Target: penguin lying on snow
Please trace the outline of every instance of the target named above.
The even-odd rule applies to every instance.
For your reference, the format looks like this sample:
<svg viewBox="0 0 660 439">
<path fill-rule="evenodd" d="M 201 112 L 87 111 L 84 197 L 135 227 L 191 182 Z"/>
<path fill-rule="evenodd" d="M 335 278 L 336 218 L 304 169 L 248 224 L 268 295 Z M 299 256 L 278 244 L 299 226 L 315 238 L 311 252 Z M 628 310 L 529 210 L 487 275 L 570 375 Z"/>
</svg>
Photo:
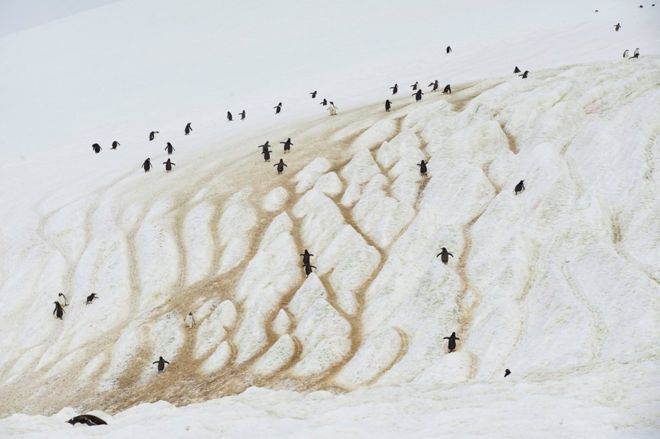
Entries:
<svg viewBox="0 0 660 439">
<path fill-rule="evenodd" d="M 84 415 L 79 415 L 72 418 L 66 421 L 68 423 L 72 425 L 79 423 L 84 424 L 89 426 L 104 425 L 108 425 L 105 421 L 100 418 L 93 415 L 87 414 L 82 414 Z"/>
</svg>

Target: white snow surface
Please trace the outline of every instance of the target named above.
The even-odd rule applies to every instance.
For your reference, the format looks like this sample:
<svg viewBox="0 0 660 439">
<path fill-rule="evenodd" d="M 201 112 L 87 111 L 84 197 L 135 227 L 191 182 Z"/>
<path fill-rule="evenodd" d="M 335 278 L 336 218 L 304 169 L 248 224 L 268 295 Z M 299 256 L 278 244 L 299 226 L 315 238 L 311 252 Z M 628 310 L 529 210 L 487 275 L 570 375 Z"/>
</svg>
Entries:
<svg viewBox="0 0 660 439">
<path fill-rule="evenodd" d="M 660 433 L 660 206 L 658 188 L 660 152 L 660 33 L 660 8 L 628 1 L 497 2 L 421 1 L 299 2 L 122 0 L 0 38 L 0 152 L 0 196 L 0 437 L 357 437 L 658 437 Z M 71 426 L 63 421 L 84 412 L 100 415 L 109 426 Z M 175 144 L 173 173 L 161 169 L 166 141 Z M 50 315 L 59 291 L 69 298 L 62 321 Z M 453 94 L 431 93 L 426 85 L 435 79 L 452 84 Z M 340 113 L 330 118 L 318 103 L 323 96 L 335 101 Z M 275 159 L 266 164 L 256 147 L 269 138 Z M 246 121 L 225 122 L 224 112 L 247 109 Z M 408 84 L 420 80 L 425 99 L 414 103 Z M 299 253 L 311 251 L 313 272 L 306 277 Z M 622 50 L 640 47 L 641 59 L 622 59 Z M 456 331 L 457 351 L 448 354 L 445 337 Z M 149 155 L 157 166 L 146 175 L 138 166 Z M 161 355 L 171 363 L 160 375 L 152 363 Z M 444 246 L 454 255 L 445 266 L 436 256 Z M 295 144 L 284 156 L 279 143 L 290 136 Z M 288 167 L 278 176 L 272 166 L 282 156 Z M 515 65 L 531 73 L 526 80 L 511 73 Z M 191 311 L 197 324 L 187 329 L 183 319 Z M 526 190 L 516 196 L 512 188 L 524 178 Z M 428 161 L 428 176 L 420 176 L 418 162 Z M 271 107 L 282 100 L 284 112 L 274 117 Z M 401 90 L 393 99 L 387 88 L 396 81 Z M 88 306 L 84 298 L 93 291 L 100 297 Z M 392 98 L 392 112 L 384 112 L 382 101 Z M 90 151 L 94 141 L 103 144 L 100 155 Z M 192 135 L 182 135 L 186 122 L 193 122 Z M 146 140 L 150 130 L 160 130 L 154 142 Z M 306 93 L 319 89 L 315 101 Z"/>
</svg>

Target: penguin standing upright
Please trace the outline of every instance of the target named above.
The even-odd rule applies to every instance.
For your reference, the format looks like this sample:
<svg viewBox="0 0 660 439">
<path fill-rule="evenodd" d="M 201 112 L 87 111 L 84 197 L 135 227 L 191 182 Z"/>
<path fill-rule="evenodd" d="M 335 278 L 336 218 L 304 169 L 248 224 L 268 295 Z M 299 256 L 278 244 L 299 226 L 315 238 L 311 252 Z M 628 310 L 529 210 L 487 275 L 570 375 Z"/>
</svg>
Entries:
<svg viewBox="0 0 660 439">
<path fill-rule="evenodd" d="M 519 66 L 515 66 L 513 73 L 516 74 L 520 73 L 522 71 L 517 67 Z"/>
<path fill-rule="evenodd" d="M 120 147 L 120 143 L 116 140 L 112 142 L 111 148 L 112 150 L 116 150 L 119 145 Z"/>
<path fill-rule="evenodd" d="M 452 50 L 451 46 L 447 46 L 446 49 L 446 53 L 448 54 L 452 52 Z"/>
<path fill-rule="evenodd" d="M 262 153 L 266 153 L 264 152 L 269 151 L 270 145 L 268 140 L 263 144 L 257 147 L 262 149 Z"/>
<path fill-rule="evenodd" d="M 504 377 L 506 377 L 511 374 L 511 372 L 508 368 L 504 370 L 506 371 L 505 372 Z"/>
<path fill-rule="evenodd" d="M 331 116 L 333 116 L 337 114 L 337 108 L 333 102 L 331 101 L 330 100 L 327 110 Z"/>
<path fill-rule="evenodd" d="M 231 112 L 229 111 L 227 111 L 227 115 L 226 116 L 228 121 L 233 121 L 233 117 Z"/>
<path fill-rule="evenodd" d="M 166 151 L 168 155 L 171 155 L 175 150 L 173 146 L 170 142 L 167 142 L 167 144 L 165 148 L 165 152 Z"/>
<path fill-rule="evenodd" d="M 275 110 L 275 114 L 279 114 L 281 111 L 282 107 L 282 103 L 280 102 L 274 107 L 273 107 Z"/>
<path fill-rule="evenodd" d="M 621 27 L 620 23 L 616 23 L 618 24 L 614 25 L 615 31 L 617 32 L 619 31 Z"/>
<path fill-rule="evenodd" d="M 411 89 L 414 91 L 418 90 L 418 81 L 414 82 L 416 83 L 410 85 Z"/>
<path fill-rule="evenodd" d="M 311 95 L 312 99 L 315 99 L 317 94 L 317 93 L 316 89 L 315 91 L 308 93 Z"/>
<path fill-rule="evenodd" d="M 456 348 L 456 340 L 460 340 L 456 335 L 453 331 L 450 337 L 445 337 L 443 338 L 449 340 L 448 343 L 448 349 L 450 353 L 454 351 Z"/>
<path fill-rule="evenodd" d="M 149 172 L 152 166 L 150 159 L 151 158 L 148 158 L 143 162 L 142 167 L 144 169 L 145 173 Z"/>
<path fill-rule="evenodd" d="M 170 172 L 172 170 L 172 166 L 175 166 L 176 164 L 172 162 L 170 158 L 168 158 L 166 162 L 163 162 L 163 163 L 165 166 L 166 172 Z"/>
<path fill-rule="evenodd" d="M 153 141 L 155 137 L 155 134 L 159 133 L 159 131 L 151 131 L 149 135 L 149 141 Z"/>
<path fill-rule="evenodd" d="M 191 329 L 192 328 L 195 326 L 195 321 L 192 312 L 189 312 L 184 321 L 187 328 Z"/>
<path fill-rule="evenodd" d="M 639 48 L 636 48 L 631 59 L 638 59 L 639 57 Z"/>
<path fill-rule="evenodd" d="M 97 143 L 94 143 L 92 146 L 93 151 L 97 154 L 102 150 L 101 146 Z"/>
<path fill-rule="evenodd" d="M 388 99 L 385 102 L 385 110 L 386 112 L 390 112 L 392 102 Z"/>
<path fill-rule="evenodd" d="M 266 149 L 262 151 L 262 153 L 264 157 L 264 161 L 266 162 L 270 162 L 270 155 L 271 151 L 267 149 Z"/>
<path fill-rule="evenodd" d="M 95 299 L 99 298 L 94 292 L 86 297 L 86 305 L 88 305 L 92 303 Z"/>
<path fill-rule="evenodd" d="M 443 92 L 443 94 L 451 94 L 451 88 L 450 84 L 448 84 L 444 87 Z"/>
<path fill-rule="evenodd" d="M 158 364 L 157 368 L 158 370 L 158 372 L 163 372 L 165 368 L 165 364 L 171 364 L 161 356 L 160 356 L 158 360 L 152 363 L 153 364 Z"/>
<path fill-rule="evenodd" d="M 284 145 L 284 153 L 286 153 L 290 151 L 291 147 L 293 144 L 290 137 L 284 142 L 279 142 Z"/>
<path fill-rule="evenodd" d="M 420 167 L 420 173 L 422 176 L 426 176 L 427 174 L 427 162 L 424 161 L 426 160 L 420 160 L 422 161 L 418 164 L 416 165 Z"/>
<path fill-rule="evenodd" d="M 448 251 L 445 247 L 442 247 L 441 252 L 437 254 L 436 258 L 437 257 L 441 257 L 441 261 L 445 264 L 449 263 L 448 262 L 448 258 L 449 256 L 454 257 L 454 255 Z"/>
<path fill-rule="evenodd" d="M 421 89 L 419 90 L 418 90 L 414 93 L 411 95 L 415 96 L 415 100 L 418 101 L 422 100 L 422 97 L 423 93 Z"/>
<path fill-rule="evenodd" d="M 189 135 L 192 131 L 191 123 L 190 122 L 186 124 L 184 131 L 185 135 Z"/>
<path fill-rule="evenodd" d="M 244 120 L 246 117 L 246 111 L 244 110 L 242 110 L 239 114 L 241 118 L 241 120 Z"/>
<path fill-rule="evenodd" d="M 525 191 L 524 180 L 522 180 L 515 186 L 514 190 L 514 194 L 517 195 L 518 195 L 518 193 Z"/>
<path fill-rule="evenodd" d="M 432 87 L 432 91 L 437 91 L 437 90 L 439 86 L 439 82 L 440 81 L 436 80 L 434 81 L 427 86 Z"/>
<path fill-rule="evenodd" d="M 55 307 L 53 311 L 53 315 L 55 315 L 57 319 L 58 319 L 62 320 L 64 312 L 64 310 L 62 306 L 58 301 L 54 301 Z"/>
<path fill-rule="evenodd" d="M 388 88 L 392 90 L 392 95 L 393 95 L 397 94 L 398 90 L 398 84 L 396 83 L 391 87 Z"/>
<path fill-rule="evenodd" d="M 277 172 L 278 174 L 282 174 L 284 167 L 288 167 L 287 166 L 284 162 L 283 159 L 279 159 L 281 160 L 276 164 L 272 166 L 277 167 Z"/>
</svg>

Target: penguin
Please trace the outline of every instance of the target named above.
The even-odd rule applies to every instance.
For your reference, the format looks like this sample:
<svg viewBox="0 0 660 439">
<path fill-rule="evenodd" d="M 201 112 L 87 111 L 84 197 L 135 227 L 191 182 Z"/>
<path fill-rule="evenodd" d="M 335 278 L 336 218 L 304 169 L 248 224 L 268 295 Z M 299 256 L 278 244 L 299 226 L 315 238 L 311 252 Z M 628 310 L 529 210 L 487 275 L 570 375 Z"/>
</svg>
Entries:
<svg viewBox="0 0 660 439">
<path fill-rule="evenodd" d="M 451 94 L 451 88 L 450 84 L 447 84 L 444 88 L 442 93 L 445 94 Z"/>
<path fill-rule="evenodd" d="M 185 135 L 189 135 L 192 131 L 191 123 L 189 121 L 185 127 L 184 131 Z"/>
<path fill-rule="evenodd" d="M 327 109 L 327 110 L 331 116 L 333 116 L 337 114 L 337 108 L 333 102 L 331 100 Z"/>
<path fill-rule="evenodd" d="M 166 162 L 163 162 L 163 163 L 165 166 L 166 172 L 170 172 L 172 170 L 172 166 L 175 166 L 176 164 L 172 162 L 170 158 L 168 158 Z"/>
<path fill-rule="evenodd" d="M 275 110 L 275 114 L 279 114 L 281 111 L 282 107 L 282 103 L 280 102 L 274 107 L 273 107 Z"/>
<path fill-rule="evenodd" d="M 639 8 L 643 8 L 643 5 L 639 5 Z"/>
<path fill-rule="evenodd" d="M 514 190 L 514 194 L 516 195 L 520 192 L 525 191 L 524 180 L 522 180 L 515 186 Z"/>
<path fill-rule="evenodd" d="M 448 251 L 445 247 L 442 247 L 441 252 L 437 254 L 436 258 L 441 256 L 441 261 L 445 264 L 449 263 L 448 262 L 448 256 L 454 257 L 454 255 Z"/>
<path fill-rule="evenodd" d="M 414 82 L 416 83 L 410 85 L 411 89 L 414 91 L 418 90 L 418 81 Z"/>
<path fill-rule="evenodd" d="M 229 111 L 227 111 L 227 115 L 226 116 L 228 121 L 233 121 L 233 117 L 231 112 Z"/>
<path fill-rule="evenodd" d="M 456 340 L 461 340 L 457 337 L 453 331 L 450 337 L 445 337 L 443 338 L 449 340 L 448 343 L 448 350 L 450 353 L 454 351 L 456 348 Z"/>
<path fill-rule="evenodd" d="M 120 143 L 116 140 L 112 142 L 111 148 L 112 150 L 116 150 L 119 145 L 120 147 Z"/>
<path fill-rule="evenodd" d="M 149 172 L 152 166 L 150 159 L 151 158 L 148 158 L 143 162 L 142 167 L 144 169 L 145 173 Z"/>
<path fill-rule="evenodd" d="M 305 249 L 303 254 L 301 254 L 299 255 L 303 257 L 303 264 L 305 265 L 309 265 L 310 263 L 310 257 L 315 255 L 310 253 L 309 252 L 307 249 Z"/>
<path fill-rule="evenodd" d="M 614 25 L 615 31 L 617 32 L 619 31 L 621 27 L 620 23 L 616 23 L 618 24 Z"/>
<path fill-rule="evenodd" d="M 79 415 L 72 418 L 66 421 L 68 423 L 72 425 L 79 423 L 84 424 L 89 426 L 104 425 L 108 425 L 105 421 L 100 418 L 93 415 L 87 414 L 82 414 L 84 415 Z"/>
<path fill-rule="evenodd" d="M 102 150 L 101 146 L 97 143 L 94 143 L 92 146 L 93 151 L 97 154 Z"/>
<path fill-rule="evenodd" d="M 167 142 L 167 144 L 165 148 L 165 152 L 166 151 L 168 155 L 171 155 L 175 150 L 173 146 L 170 142 Z"/>
<path fill-rule="evenodd" d="M 86 305 L 87 305 L 91 304 L 94 300 L 99 298 L 94 292 L 86 297 Z"/>
<path fill-rule="evenodd" d="M 159 131 L 152 131 L 151 133 L 150 131 L 149 137 L 149 141 L 153 141 L 155 137 L 155 134 L 159 133 Z"/>
<path fill-rule="evenodd" d="M 246 111 L 244 110 L 242 110 L 239 114 L 241 118 L 240 120 L 244 120 L 246 117 Z"/>
<path fill-rule="evenodd" d="M 55 307 L 53 311 L 53 315 L 55 315 L 57 319 L 63 320 L 62 319 L 64 312 L 64 310 L 61 304 L 57 301 L 56 301 L 52 303 L 56 304 L 55 305 Z"/>
<path fill-rule="evenodd" d="M 418 101 L 422 100 L 422 97 L 423 93 L 421 89 L 419 90 L 417 90 L 414 94 L 413 92 L 412 96 L 415 96 L 415 100 Z"/>
<path fill-rule="evenodd" d="M 189 312 L 184 321 L 187 328 L 191 329 L 192 328 L 195 326 L 195 321 L 192 312 Z"/>
<path fill-rule="evenodd" d="M 517 67 L 519 66 L 515 66 L 513 73 L 516 74 L 520 73 L 522 71 Z"/>
<path fill-rule="evenodd" d="M 395 82 L 394 86 L 388 88 L 392 90 L 392 95 L 393 95 L 397 94 L 398 90 L 398 84 L 396 83 Z"/>
<path fill-rule="evenodd" d="M 304 269 L 306 277 L 307 277 L 313 272 L 312 268 L 316 269 L 317 267 L 310 264 L 303 264 Z"/>
<path fill-rule="evenodd" d="M 452 52 L 452 50 L 451 46 L 447 46 L 446 49 L 446 53 L 448 54 Z"/>
<path fill-rule="evenodd" d="M 152 363 L 153 364 L 158 364 L 157 369 L 158 367 L 158 372 L 163 372 L 165 368 L 165 364 L 171 364 L 161 356 L 160 356 L 158 360 Z"/>
<path fill-rule="evenodd" d="M 388 99 L 385 102 L 385 110 L 386 112 L 390 112 L 392 102 Z"/>
<path fill-rule="evenodd" d="M 600 11 L 597 9 L 595 9 L 595 13 L 598 13 Z"/>
<path fill-rule="evenodd" d="M 321 101 L 320 105 L 325 106 L 329 103 L 328 102 L 326 98 L 325 98 Z"/>
<path fill-rule="evenodd" d="M 526 79 L 528 76 L 529 72 L 530 71 L 526 70 L 520 75 L 518 75 L 524 79 Z"/>
<path fill-rule="evenodd" d="M 279 159 L 281 160 L 276 164 L 272 166 L 277 167 L 277 170 L 278 174 L 282 174 L 284 167 L 288 167 L 287 166 L 284 162 L 283 159 Z"/>
<path fill-rule="evenodd" d="M 506 377 L 511 374 L 511 372 L 508 368 L 504 370 L 506 371 L 505 372 L 504 377 Z"/>
<path fill-rule="evenodd" d="M 432 91 L 437 91 L 437 90 L 439 86 L 439 82 L 440 81 L 436 80 L 435 81 L 429 84 L 428 87 L 432 87 Z"/>
<path fill-rule="evenodd" d="M 262 149 L 262 153 L 266 153 L 264 152 L 269 151 L 270 146 L 269 141 L 267 141 L 263 144 L 257 147 Z"/>
<path fill-rule="evenodd" d="M 279 143 L 284 145 L 284 153 L 287 153 L 289 150 L 290 152 L 291 147 L 293 144 L 290 137 L 285 142 L 281 142 Z"/>
<path fill-rule="evenodd" d="M 631 59 L 638 59 L 639 57 L 639 48 L 636 48 Z"/>
<path fill-rule="evenodd" d="M 627 48 L 623 53 L 623 58 L 625 58 L 623 59 L 628 58 L 629 54 L 629 50 Z"/>
<path fill-rule="evenodd" d="M 312 99 L 315 99 L 317 94 L 317 93 L 316 89 L 315 91 L 308 93 L 311 95 Z"/>
<path fill-rule="evenodd" d="M 58 303 L 59 301 L 61 305 L 65 307 L 68 306 L 68 300 L 64 294 L 63 293 L 59 293 L 58 296 Z"/>
<path fill-rule="evenodd" d="M 262 153 L 264 156 L 264 161 L 266 162 L 270 162 L 270 155 L 271 151 L 266 149 L 267 150 L 262 151 Z"/>
<path fill-rule="evenodd" d="M 424 161 L 424 160 L 420 160 L 422 161 L 418 164 L 416 165 L 420 167 L 420 173 L 422 176 L 426 176 L 427 174 L 427 162 Z"/>
</svg>

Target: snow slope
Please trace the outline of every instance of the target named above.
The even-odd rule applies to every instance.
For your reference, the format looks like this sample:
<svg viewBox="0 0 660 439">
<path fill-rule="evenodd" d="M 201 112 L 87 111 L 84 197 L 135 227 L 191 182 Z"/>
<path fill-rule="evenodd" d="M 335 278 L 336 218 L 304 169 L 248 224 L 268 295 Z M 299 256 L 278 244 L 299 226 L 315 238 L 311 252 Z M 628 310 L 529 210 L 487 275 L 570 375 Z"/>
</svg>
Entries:
<svg viewBox="0 0 660 439">
<path fill-rule="evenodd" d="M 51 417 L 13 415 L 0 421 L 0 434 L 87 434 L 62 422 L 76 412 L 102 409 L 112 426 L 95 428 L 96 434 L 127 437 L 158 422 L 168 435 L 297 436 L 365 435 L 434 437 L 439 434 L 516 436 L 579 435 L 587 429 L 596 436 L 651 436 L 658 433 L 658 243 L 660 224 L 657 179 L 660 121 L 660 58 L 623 60 L 607 26 L 600 41 L 588 40 L 568 54 L 578 57 L 598 46 L 614 60 L 533 71 L 526 80 L 510 74 L 509 63 L 493 79 L 465 82 L 493 69 L 488 57 L 471 62 L 469 72 L 452 82 L 454 94 L 428 93 L 420 104 L 403 95 L 386 114 L 380 101 L 392 80 L 379 85 L 379 103 L 340 111 L 338 116 L 300 120 L 321 108 L 299 88 L 290 113 L 276 123 L 267 115 L 271 102 L 244 127 L 212 127 L 211 119 L 192 119 L 195 132 L 187 139 L 180 132 L 188 119 L 180 109 L 157 108 L 153 128 L 144 126 L 148 113 L 137 111 L 130 120 L 114 107 L 104 129 L 127 136 L 119 150 L 93 155 L 88 145 L 67 147 L 67 142 L 34 114 L 43 131 L 28 132 L 28 119 L 3 113 L 35 148 L 25 160 L 4 165 L 0 257 L 0 352 L 0 413 L 47 414 Z M 166 138 L 175 142 L 175 172 L 142 173 L 138 166 L 148 153 L 157 164 Z M 41 33 L 61 36 L 68 19 L 0 40 L 1 49 L 29 46 Z M 120 2 L 69 18 L 77 27 L 136 7 L 147 8 L 150 2 Z M 51 317 L 52 302 L 62 290 L 70 299 L 62 322 Z M 309 248 L 316 271 L 305 279 L 298 254 Z M 264 164 L 257 148 L 267 138 L 274 146 L 274 162 Z M 447 355 L 443 338 L 455 330 L 460 338 L 458 351 Z M 73 136 L 99 131 L 102 124 L 83 119 Z M 651 47 L 657 33 L 641 25 L 636 36 Z M 163 400 L 182 405 L 240 393 L 218 400 L 176 409 L 164 403 L 133 405 Z M 172 365 L 158 376 L 151 363 L 162 354 Z M 444 245 L 455 255 L 445 266 L 435 256 Z M 278 141 L 293 138 L 293 152 L 283 156 Z M 282 156 L 289 166 L 279 177 L 271 166 Z M 157 145 L 138 140 L 160 127 Z M 429 177 L 421 178 L 416 162 L 429 160 Z M 60 91 L 49 86 L 43 102 L 56 102 Z M 76 105 L 71 103 L 55 118 L 62 124 Z M 524 178 L 527 190 L 516 197 L 512 186 Z M 94 290 L 101 298 L 87 307 L 83 299 Z M 632 9 L 625 13 L 642 23 L 649 19 Z M 348 89 L 338 72 L 330 86 Z M 189 330 L 183 323 L 192 311 L 197 325 Z M 558 33 L 558 42 L 575 39 L 573 32 Z M 368 88 L 353 102 L 373 100 Z M 419 70 L 434 79 L 435 71 L 423 64 Z M 47 144 L 56 141 L 63 146 L 53 153 Z M 534 56 L 523 50 L 520 56 L 531 64 Z M 593 28 L 609 25 L 599 16 Z M 550 54 L 536 62 L 556 63 Z M 314 79 L 304 69 L 295 76 Z M 514 374 L 501 378 L 506 367 Z"/>
</svg>

